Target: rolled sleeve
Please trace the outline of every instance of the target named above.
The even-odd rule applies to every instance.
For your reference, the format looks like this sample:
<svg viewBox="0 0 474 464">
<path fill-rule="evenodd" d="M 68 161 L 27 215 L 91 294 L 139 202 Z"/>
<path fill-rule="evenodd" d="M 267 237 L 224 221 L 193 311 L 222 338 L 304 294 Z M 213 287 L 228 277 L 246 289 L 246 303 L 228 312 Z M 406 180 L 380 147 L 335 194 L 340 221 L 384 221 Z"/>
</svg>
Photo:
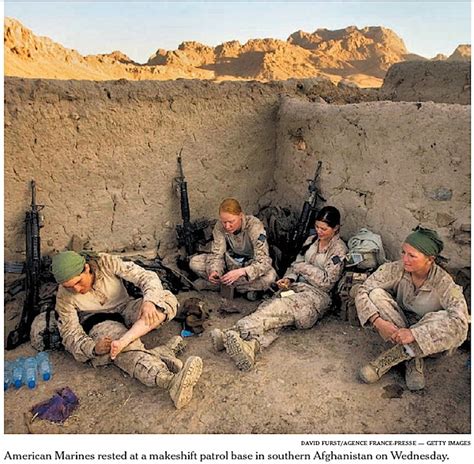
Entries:
<svg viewBox="0 0 474 464">
<path fill-rule="evenodd" d="M 336 255 L 334 257 L 330 257 L 326 261 L 323 269 L 307 263 L 299 263 L 295 265 L 295 269 L 309 284 L 320 288 L 327 292 L 330 292 L 341 276 L 344 268 L 343 260 L 339 257 L 336 257 L 339 259 L 332 260 Z"/>
<path fill-rule="evenodd" d="M 398 263 L 389 263 L 381 266 L 371 275 L 367 279 L 358 289 L 355 299 L 355 304 L 360 322 L 363 327 L 367 324 L 369 319 L 374 315 L 379 313 L 379 309 L 372 301 L 369 295 L 372 290 L 379 288 L 390 292 L 395 289 L 403 274 L 403 270 Z"/>
<path fill-rule="evenodd" d="M 207 260 L 207 264 L 206 271 L 208 275 L 213 272 L 217 272 L 221 277 L 224 272 L 225 266 L 225 260 L 224 256 L 226 251 L 226 243 L 225 236 L 220 223 L 218 222 L 215 226 L 213 230 L 213 241 L 212 245 L 211 252 Z"/>
<path fill-rule="evenodd" d="M 168 320 L 173 319 L 176 314 L 178 306 L 178 302 L 175 296 L 169 291 L 164 289 L 158 276 L 155 272 L 146 270 L 134 263 L 129 261 L 125 262 L 118 257 L 110 255 L 102 255 L 104 269 L 109 270 L 119 277 L 136 285 L 143 292 L 143 301 L 150 301 L 164 313 Z"/>
<path fill-rule="evenodd" d="M 85 362 L 95 357 L 94 353 L 95 341 L 86 334 L 79 320 L 77 309 L 69 300 L 66 290 L 59 286 L 56 302 L 56 311 L 59 317 L 58 326 L 62 338 L 62 342 L 66 350 L 72 354 L 77 361 L 81 362 Z"/>
</svg>

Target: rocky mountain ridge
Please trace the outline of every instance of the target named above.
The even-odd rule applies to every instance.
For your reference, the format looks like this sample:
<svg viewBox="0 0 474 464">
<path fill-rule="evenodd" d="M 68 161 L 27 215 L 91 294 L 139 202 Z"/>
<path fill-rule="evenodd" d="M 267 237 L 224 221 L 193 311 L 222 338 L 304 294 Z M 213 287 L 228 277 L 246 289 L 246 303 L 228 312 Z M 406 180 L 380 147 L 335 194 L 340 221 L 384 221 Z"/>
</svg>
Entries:
<svg viewBox="0 0 474 464">
<path fill-rule="evenodd" d="M 293 78 L 325 77 L 336 83 L 342 81 L 354 83 L 362 87 L 379 87 L 389 67 L 398 62 L 427 59 L 408 52 L 402 39 L 390 29 L 377 26 L 359 29 L 353 25 L 339 30 L 318 29 L 312 33 L 298 31 L 290 35 L 286 41 L 272 38 L 252 39 L 243 44 L 237 41 L 229 41 L 213 47 L 193 41 L 185 41 L 175 50 L 158 49 L 145 64 L 136 63 L 120 51 L 104 54 L 83 56 L 75 50 L 66 48 L 47 37 L 39 37 L 14 18 L 4 18 L 4 75 L 33 78 L 103 80 L 127 79 L 134 80 L 206 79 L 219 81 L 224 80 L 256 80 L 265 82 Z M 470 60 L 470 45 L 460 45 L 451 56 L 437 55 L 434 59 L 445 59 L 449 61 Z"/>
</svg>

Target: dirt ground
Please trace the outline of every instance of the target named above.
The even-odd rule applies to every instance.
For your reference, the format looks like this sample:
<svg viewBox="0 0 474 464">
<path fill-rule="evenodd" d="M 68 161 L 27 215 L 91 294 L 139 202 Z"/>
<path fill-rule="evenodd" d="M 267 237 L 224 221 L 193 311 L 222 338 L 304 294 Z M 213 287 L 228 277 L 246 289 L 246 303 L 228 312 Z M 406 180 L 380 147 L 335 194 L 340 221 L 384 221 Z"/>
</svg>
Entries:
<svg viewBox="0 0 474 464">
<path fill-rule="evenodd" d="M 186 408 L 176 411 L 166 391 L 146 387 L 111 365 L 95 369 L 88 365 L 78 363 L 66 352 L 52 352 L 54 375 L 50 382 L 41 382 L 34 391 L 26 388 L 6 390 L 4 397 L 4 430 L 6 434 L 118 434 L 244 434 L 393 434 L 433 434 L 470 433 L 470 370 L 467 366 L 469 352 L 463 347 L 451 357 L 429 358 L 426 362 L 427 389 L 417 393 L 406 390 L 402 370 L 394 369 L 373 385 L 360 384 L 356 377 L 357 368 L 383 350 L 383 344 L 373 332 L 352 326 L 334 314 L 329 314 L 312 329 L 303 331 L 287 329 L 259 358 L 255 369 L 247 373 L 240 372 L 225 353 L 213 353 L 208 333 L 212 327 L 227 328 L 242 315 L 218 313 L 221 297 L 212 293 L 201 293 L 213 312 L 203 335 L 190 337 L 182 358 L 192 355 L 201 356 L 204 362 L 203 374 L 195 389 L 193 400 Z M 80 406 L 62 426 L 36 419 L 31 423 L 29 410 L 33 405 L 50 397 L 55 390 L 68 385 L 80 398 Z M 145 345 L 152 347 L 180 332 L 179 323 L 172 321 L 168 325 L 145 338 Z M 33 348 L 27 343 L 12 351 L 5 352 L 5 359 L 34 354 Z M 239 299 L 235 300 L 244 313 L 250 313 L 258 304 Z M 192 296 L 198 296 L 195 291 L 178 294 L 180 301 Z"/>
</svg>

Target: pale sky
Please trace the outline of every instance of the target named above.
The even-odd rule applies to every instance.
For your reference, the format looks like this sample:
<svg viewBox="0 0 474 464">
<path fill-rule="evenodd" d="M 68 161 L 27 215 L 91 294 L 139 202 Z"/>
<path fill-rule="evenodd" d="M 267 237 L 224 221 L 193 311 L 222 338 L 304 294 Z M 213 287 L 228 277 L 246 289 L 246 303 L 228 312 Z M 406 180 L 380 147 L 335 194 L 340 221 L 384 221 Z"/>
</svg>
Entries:
<svg viewBox="0 0 474 464">
<path fill-rule="evenodd" d="M 76 49 L 81 55 L 104 53 L 119 50 L 137 62 L 144 63 L 159 48 L 176 49 L 181 42 L 193 40 L 212 46 L 231 40 L 238 40 L 244 44 L 248 39 L 269 37 L 286 40 L 290 34 L 298 30 L 313 32 L 319 28 L 338 29 L 353 25 L 361 28 L 367 26 L 383 26 L 391 29 L 403 39 L 409 52 L 431 58 L 439 52 L 449 56 L 460 43 L 470 43 L 470 1 L 453 2 L 400 1 L 396 2 L 356 1 L 297 2 L 291 1 L 182 2 L 111 2 L 28 1 L 7 0 L 4 5 L 4 15 L 16 18 L 37 35 L 46 36 L 66 47 Z"/>
</svg>

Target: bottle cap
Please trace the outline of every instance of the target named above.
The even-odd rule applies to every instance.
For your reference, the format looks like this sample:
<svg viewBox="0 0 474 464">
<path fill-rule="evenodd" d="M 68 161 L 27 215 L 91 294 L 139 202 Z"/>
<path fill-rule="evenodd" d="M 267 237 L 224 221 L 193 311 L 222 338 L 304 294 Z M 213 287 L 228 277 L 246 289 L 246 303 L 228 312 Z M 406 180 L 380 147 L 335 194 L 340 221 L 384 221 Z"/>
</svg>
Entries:
<svg viewBox="0 0 474 464">
<path fill-rule="evenodd" d="M 28 383 L 28 388 L 33 389 L 36 387 L 36 383 L 35 380 L 29 380 Z"/>
<path fill-rule="evenodd" d="M 50 380 L 51 376 L 50 373 L 46 372 L 42 375 L 44 381 L 46 381 Z"/>
<path fill-rule="evenodd" d="M 18 379 L 16 379 L 14 383 L 15 388 L 18 389 L 22 386 L 22 381 Z"/>
</svg>

